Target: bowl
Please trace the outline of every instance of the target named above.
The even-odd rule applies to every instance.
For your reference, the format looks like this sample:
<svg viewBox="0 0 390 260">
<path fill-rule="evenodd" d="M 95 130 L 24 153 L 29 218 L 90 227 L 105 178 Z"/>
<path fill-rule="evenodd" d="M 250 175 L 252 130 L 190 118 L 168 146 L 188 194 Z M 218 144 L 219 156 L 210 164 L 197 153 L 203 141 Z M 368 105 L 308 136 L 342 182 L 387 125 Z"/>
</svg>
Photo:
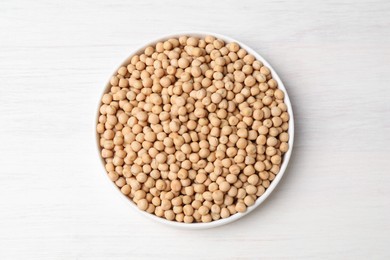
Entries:
<svg viewBox="0 0 390 260">
<path fill-rule="evenodd" d="M 259 54 L 245 44 L 237 40 L 227 36 L 215 33 L 203 32 L 184 32 L 181 33 L 163 36 L 140 47 L 130 54 L 128 58 L 116 69 L 112 75 L 116 74 L 116 72 L 120 67 L 128 64 L 132 56 L 136 54 L 140 54 L 147 46 L 156 44 L 157 42 L 164 41 L 170 38 L 177 38 L 184 35 L 198 37 L 204 37 L 207 35 L 212 35 L 224 41 L 225 43 L 236 42 L 250 54 L 252 55 L 270 69 L 272 76 L 278 83 L 278 88 L 284 91 L 285 95 L 284 102 L 287 106 L 289 115 L 289 127 L 288 131 L 289 135 L 289 149 L 283 156 L 281 167 L 279 172 L 264 193 L 264 194 L 257 198 L 254 205 L 248 207 L 246 211 L 242 213 L 237 213 L 227 218 L 205 223 L 187 223 L 172 221 L 157 216 L 138 209 L 137 205 L 128 197 L 122 194 L 117 186 L 107 177 L 109 181 L 114 188 L 116 193 L 119 194 L 129 207 L 148 218 L 161 223 L 168 225 L 172 227 L 188 229 L 206 229 L 221 226 L 235 221 L 249 214 L 265 201 L 273 191 L 280 181 L 285 172 L 291 156 L 294 140 L 294 123 L 293 112 L 289 97 L 285 87 L 278 75 L 271 65 Z M 105 163 L 100 154 L 101 150 L 99 142 L 100 138 L 96 130 L 96 126 L 98 122 L 99 113 L 99 109 L 101 105 L 101 101 L 98 102 L 97 115 L 95 122 L 94 129 L 96 140 L 98 155 L 102 163 L 105 175 L 107 175 L 105 168 Z M 110 87 L 110 77 L 102 94 L 101 97 L 107 92 Z"/>
</svg>

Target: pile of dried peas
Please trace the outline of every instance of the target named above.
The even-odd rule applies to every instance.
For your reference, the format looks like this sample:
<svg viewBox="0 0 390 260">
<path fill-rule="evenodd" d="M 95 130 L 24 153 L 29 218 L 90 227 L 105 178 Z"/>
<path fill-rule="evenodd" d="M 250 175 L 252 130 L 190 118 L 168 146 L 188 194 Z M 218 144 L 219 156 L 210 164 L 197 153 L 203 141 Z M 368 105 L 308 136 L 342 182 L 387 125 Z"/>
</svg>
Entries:
<svg viewBox="0 0 390 260">
<path fill-rule="evenodd" d="M 280 90 L 269 69 L 234 42 L 228 44 L 212 36 L 202 38 L 182 36 L 146 47 L 142 54 L 133 56 L 129 64 L 120 68 L 110 81 L 108 92 L 103 95 L 97 129 L 100 139 L 101 153 L 109 177 L 120 189 L 122 193 L 132 199 L 140 209 L 168 220 L 188 223 L 199 222 L 209 222 L 228 217 L 239 212 L 245 212 L 268 187 L 279 171 L 283 154 L 287 152 L 289 139 L 288 128 L 289 115 L 284 100 L 284 93 Z"/>
</svg>

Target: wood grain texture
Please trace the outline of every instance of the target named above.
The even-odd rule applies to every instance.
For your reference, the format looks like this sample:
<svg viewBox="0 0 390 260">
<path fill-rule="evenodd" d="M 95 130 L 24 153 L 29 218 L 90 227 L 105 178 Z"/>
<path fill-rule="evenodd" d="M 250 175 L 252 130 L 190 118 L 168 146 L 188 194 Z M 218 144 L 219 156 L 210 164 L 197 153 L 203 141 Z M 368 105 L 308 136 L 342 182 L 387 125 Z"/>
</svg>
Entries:
<svg viewBox="0 0 390 260">
<path fill-rule="evenodd" d="M 279 1 L 181 1 L 177 0 L 161 1 L 53 1 L 1 0 L 0 8 L 0 259 L 247 259 L 300 258 L 313 259 L 390 259 L 390 86 L 390 2 L 385 0 Z M 201 231 L 176 230 L 142 218 L 119 200 L 105 176 L 96 153 L 93 132 L 97 102 L 108 77 L 135 47 L 166 34 L 194 30 L 203 30 L 229 35 L 246 43 L 264 56 L 276 69 L 287 87 L 294 108 L 296 123 L 296 141 L 292 159 L 286 175 L 272 196 L 257 210 L 238 222 L 214 229 Z"/>
</svg>

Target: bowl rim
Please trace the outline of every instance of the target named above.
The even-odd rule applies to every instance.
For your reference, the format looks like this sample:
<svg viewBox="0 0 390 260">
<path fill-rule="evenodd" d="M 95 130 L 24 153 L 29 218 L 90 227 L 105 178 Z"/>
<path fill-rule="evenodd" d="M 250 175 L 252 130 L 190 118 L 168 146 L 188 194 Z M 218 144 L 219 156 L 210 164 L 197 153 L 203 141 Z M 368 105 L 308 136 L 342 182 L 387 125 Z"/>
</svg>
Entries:
<svg viewBox="0 0 390 260">
<path fill-rule="evenodd" d="M 97 148 L 96 150 L 101 161 L 106 178 L 108 178 L 104 160 L 101 156 L 100 137 L 96 130 L 96 126 L 99 121 L 101 101 L 102 96 L 106 93 L 110 86 L 110 80 L 112 76 L 116 74 L 117 70 L 122 66 L 127 65 L 130 61 L 132 56 L 136 54 L 140 54 L 146 47 L 171 38 L 177 38 L 181 36 L 186 36 L 203 37 L 210 35 L 222 40 L 226 43 L 235 42 L 239 44 L 241 48 L 245 49 L 248 53 L 252 55 L 270 69 L 273 78 L 277 81 L 279 90 L 280 89 L 285 93 L 284 102 L 287 106 L 289 115 L 289 127 L 288 131 L 289 135 L 289 149 L 283 156 L 282 164 L 278 173 L 264 193 L 264 194 L 257 198 L 254 205 L 248 207 L 246 211 L 242 213 L 239 212 L 226 218 L 213 221 L 206 223 L 187 223 L 168 220 L 142 210 L 138 209 L 137 205 L 128 197 L 123 195 L 118 187 L 109 179 L 108 179 L 111 184 L 116 190 L 115 192 L 123 198 L 132 209 L 150 219 L 173 227 L 187 229 L 206 229 L 221 226 L 235 221 L 249 214 L 253 211 L 267 199 L 279 183 L 285 172 L 290 160 L 293 148 L 294 140 L 294 119 L 292 106 L 286 88 L 278 75 L 272 66 L 258 53 L 250 47 L 240 41 L 228 36 L 216 33 L 203 31 L 184 31 L 173 34 L 164 35 L 155 40 L 153 40 L 136 48 L 128 56 L 117 68 L 111 75 L 102 93 L 98 102 L 97 115 L 95 120 L 93 129 L 95 136 Z"/>
</svg>

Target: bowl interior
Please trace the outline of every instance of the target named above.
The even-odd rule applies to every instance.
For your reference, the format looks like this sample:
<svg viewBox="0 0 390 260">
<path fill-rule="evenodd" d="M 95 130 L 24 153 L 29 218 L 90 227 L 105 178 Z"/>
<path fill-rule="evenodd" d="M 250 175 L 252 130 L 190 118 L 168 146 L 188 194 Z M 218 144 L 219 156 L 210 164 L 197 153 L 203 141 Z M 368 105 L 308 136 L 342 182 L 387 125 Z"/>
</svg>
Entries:
<svg viewBox="0 0 390 260">
<path fill-rule="evenodd" d="M 212 35 L 219 39 L 223 40 L 225 43 L 236 42 L 250 54 L 252 54 L 256 59 L 260 61 L 271 70 L 272 76 L 278 83 L 278 88 L 284 91 L 285 95 L 284 102 L 287 106 L 289 115 L 289 127 L 288 131 L 289 135 L 289 149 L 283 156 L 281 167 L 279 172 L 264 193 L 264 194 L 257 198 L 255 204 L 247 208 L 247 210 L 243 213 L 237 213 L 227 218 L 214 221 L 207 223 L 185 223 L 173 221 L 170 221 L 152 214 L 139 210 L 135 203 L 128 197 L 123 195 L 114 183 L 110 180 L 112 184 L 118 192 L 115 192 L 120 195 L 120 197 L 124 198 L 128 205 L 138 212 L 151 219 L 174 227 L 190 229 L 205 229 L 219 226 L 227 224 L 239 219 L 253 211 L 257 207 L 271 194 L 283 176 L 289 162 L 293 148 L 294 138 L 294 120 L 292 106 L 287 92 L 283 83 L 271 65 L 259 54 L 243 43 L 230 37 L 214 33 L 202 32 L 184 32 L 182 33 L 164 36 L 158 39 L 148 43 L 140 47 L 135 51 L 131 53 L 127 59 L 114 71 L 113 75 L 122 66 L 126 65 L 130 62 L 132 55 L 141 54 L 146 46 L 157 44 L 157 42 L 164 41 L 170 38 L 177 38 L 183 35 L 199 37 L 204 37 L 208 35 Z M 101 105 L 99 101 L 97 112 L 97 116 L 95 121 L 94 130 L 96 138 L 97 151 L 103 165 L 104 172 L 106 173 L 105 168 L 105 162 L 100 153 L 101 150 L 99 142 L 99 136 L 96 132 L 96 126 L 98 122 L 99 114 L 99 109 Z M 110 79 L 109 79 L 103 92 L 101 97 L 109 90 L 110 86 Z"/>
</svg>

